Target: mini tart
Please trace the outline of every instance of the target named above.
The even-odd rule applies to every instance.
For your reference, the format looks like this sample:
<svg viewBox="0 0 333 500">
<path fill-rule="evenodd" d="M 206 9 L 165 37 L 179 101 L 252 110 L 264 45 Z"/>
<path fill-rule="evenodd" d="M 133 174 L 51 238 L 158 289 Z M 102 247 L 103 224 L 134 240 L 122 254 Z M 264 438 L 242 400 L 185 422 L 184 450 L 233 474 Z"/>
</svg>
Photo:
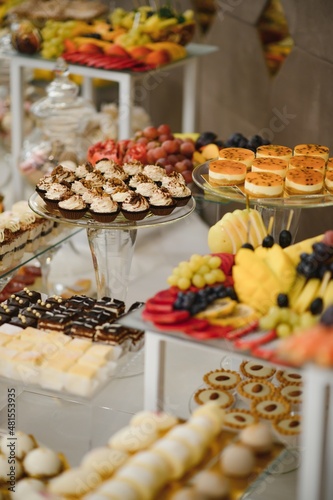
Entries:
<svg viewBox="0 0 333 500">
<path fill-rule="evenodd" d="M 275 375 L 276 378 L 278 382 L 282 385 L 302 385 L 302 377 L 298 372 L 289 370 L 278 370 Z"/>
<path fill-rule="evenodd" d="M 280 393 L 282 397 L 283 397 L 293 405 L 297 405 L 302 403 L 303 389 L 300 385 L 286 385 L 281 388 L 280 389 Z"/>
<path fill-rule="evenodd" d="M 237 386 L 237 390 L 240 396 L 243 398 L 254 400 L 260 399 L 264 397 L 271 396 L 275 393 L 275 386 L 270 382 L 266 380 L 254 379 L 245 379 Z"/>
<path fill-rule="evenodd" d="M 209 162 L 209 181 L 217 185 L 225 186 L 240 185 L 244 183 L 245 178 L 247 170 L 246 166 L 242 163 L 237 161 L 227 160 L 217 160 Z"/>
<path fill-rule="evenodd" d="M 245 409 L 241 409 L 235 408 L 237 409 L 230 409 L 225 411 L 225 416 L 223 426 L 232 429 L 239 430 L 244 428 L 257 422 L 258 422 L 258 417 L 250 412 L 250 410 Z"/>
<path fill-rule="evenodd" d="M 329 157 L 329 148 L 325 146 L 321 145 L 313 144 L 299 144 L 294 147 L 294 154 L 295 156 L 299 155 L 303 155 L 318 156 L 324 158 L 326 162 L 327 161 Z"/>
<path fill-rule="evenodd" d="M 232 406 L 234 402 L 234 398 L 229 392 L 222 390 L 210 388 L 204 388 L 206 389 L 201 389 L 197 391 L 194 395 L 194 399 L 197 404 L 202 405 L 212 401 L 218 404 L 219 408 L 228 408 Z"/>
<path fill-rule="evenodd" d="M 206 373 L 203 377 L 204 382 L 211 387 L 215 389 L 229 390 L 235 388 L 240 381 L 240 375 L 235 371 L 220 369 L 221 370 L 216 370 Z"/>
<path fill-rule="evenodd" d="M 288 168 L 288 164 L 287 160 L 276 158 L 264 158 L 257 158 L 253 160 L 251 168 L 251 172 L 269 172 L 274 174 L 279 175 L 284 179 Z"/>
<path fill-rule="evenodd" d="M 293 156 L 289 161 L 289 169 L 296 168 L 306 168 L 306 167 L 311 169 L 321 171 L 319 172 L 324 173 L 325 169 L 325 159 L 321 157 L 317 156 L 299 155 L 295 156 Z"/>
<path fill-rule="evenodd" d="M 253 172 L 248 172 L 245 178 L 244 187 L 245 193 L 253 197 L 262 198 L 266 198 L 281 197 L 283 194 L 284 185 L 283 178 L 279 175 L 269 172 L 255 172 L 251 171 Z"/>
<path fill-rule="evenodd" d="M 301 433 L 301 415 L 295 413 L 295 415 L 283 417 L 284 418 L 279 419 L 273 423 L 273 427 L 276 432 L 281 435 L 286 436 L 295 436 Z"/>
<path fill-rule="evenodd" d="M 326 172 L 325 181 L 325 186 L 328 191 L 333 194 L 333 171 L 328 171 Z"/>
<path fill-rule="evenodd" d="M 255 157 L 254 152 L 245 148 L 232 147 L 228 148 L 224 148 L 219 151 L 219 160 L 229 160 L 236 161 L 242 163 L 249 169 Z"/>
<path fill-rule="evenodd" d="M 299 168 L 297 169 L 293 168 L 288 171 L 286 175 L 285 182 L 285 188 L 289 194 L 316 194 L 321 192 L 323 188 L 324 180 L 323 174 L 316 170 L 309 168 Z"/>
<path fill-rule="evenodd" d="M 253 401 L 251 405 L 251 411 L 261 419 L 270 420 L 274 421 L 286 416 L 286 415 L 290 413 L 291 407 L 290 403 L 287 400 L 280 396 L 270 396 Z"/>
<path fill-rule="evenodd" d="M 273 377 L 276 371 L 275 367 L 268 366 L 263 364 L 258 361 L 243 361 L 240 365 L 239 369 L 243 376 L 246 377 L 258 379 L 263 380 L 268 380 Z"/>
<path fill-rule="evenodd" d="M 262 157 L 271 158 L 277 158 L 287 160 L 292 157 L 292 149 L 288 147 L 279 145 L 262 145 L 264 146 L 259 146 L 256 151 L 256 157 L 259 158 L 264 158 Z"/>
</svg>

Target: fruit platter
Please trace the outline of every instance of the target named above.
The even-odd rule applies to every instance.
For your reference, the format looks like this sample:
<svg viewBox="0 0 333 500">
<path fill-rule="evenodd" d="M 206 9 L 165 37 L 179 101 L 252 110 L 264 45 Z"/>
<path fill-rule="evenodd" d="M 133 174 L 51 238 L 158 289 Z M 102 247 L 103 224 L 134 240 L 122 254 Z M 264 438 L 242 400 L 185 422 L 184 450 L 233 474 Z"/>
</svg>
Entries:
<svg viewBox="0 0 333 500">
<path fill-rule="evenodd" d="M 231 348 L 277 363 L 299 365 L 311 360 L 323 366 L 333 366 L 333 355 L 332 342 L 328 332 L 332 332 L 333 290 L 333 231 L 291 244 L 291 233 L 286 229 L 280 232 L 279 242 L 275 242 L 262 220 L 260 214 L 254 209 L 244 209 L 228 214 L 209 230 L 208 243 L 211 253 L 206 255 L 194 255 L 174 268 L 167 280 L 169 287 L 158 292 L 147 300 L 142 315 L 143 321 L 153 324 L 153 330 L 178 335 L 218 346 L 229 344 Z M 240 236 L 242 227 L 245 227 L 243 241 Z"/>
<path fill-rule="evenodd" d="M 21 17 L 12 30 L 12 44 L 15 49 L 23 53 L 40 55 L 46 59 L 55 59 L 60 56 L 70 63 L 111 70 L 147 71 L 186 57 L 187 53 L 185 46 L 190 42 L 193 37 L 195 29 L 194 12 L 190 10 L 179 12 L 169 4 L 155 9 L 149 6 L 144 6 L 128 11 L 118 7 L 112 11 L 99 13 L 92 19 L 86 19 L 75 14 L 80 8 L 75 9 L 72 2 L 66 2 L 62 9 L 58 3 L 55 6 L 59 13 L 40 9 L 44 16 L 36 15 L 36 8 L 31 8 L 31 15 L 26 9 L 28 2 L 23 3 L 7 12 Z M 89 2 L 97 8 L 99 7 L 98 2 Z M 71 11 L 72 15 L 66 14 L 66 9 Z M 101 5 L 104 11 L 106 6 Z"/>
</svg>

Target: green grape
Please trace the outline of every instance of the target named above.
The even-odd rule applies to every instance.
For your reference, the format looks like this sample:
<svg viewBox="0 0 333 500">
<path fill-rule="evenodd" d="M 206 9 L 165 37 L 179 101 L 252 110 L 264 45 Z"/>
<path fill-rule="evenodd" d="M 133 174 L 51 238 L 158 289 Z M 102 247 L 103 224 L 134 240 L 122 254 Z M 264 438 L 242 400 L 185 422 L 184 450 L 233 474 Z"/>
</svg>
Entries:
<svg viewBox="0 0 333 500">
<path fill-rule="evenodd" d="M 208 264 L 211 269 L 216 269 L 220 268 L 220 266 L 222 262 L 221 258 L 217 256 L 213 256 L 209 258 Z"/>
<path fill-rule="evenodd" d="M 214 285 L 212 284 L 216 283 L 216 278 L 214 274 L 215 273 L 210 272 L 205 275 L 205 280 L 208 285 Z"/>
<path fill-rule="evenodd" d="M 225 278 L 225 276 L 224 272 L 220 269 L 214 269 L 209 272 L 215 276 L 215 282 L 224 282 Z"/>
<path fill-rule="evenodd" d="M 206 284 L 205 279 L 201 274 L 194 274 L 192 278 L 192 284 L 198 288 L 203 288 L 205 285 Z"/>
<path fill-rule="evenodd" d="M 282 338 L 290 336 L 292 332 L 292 329 L 290 325 L 286 323 L 280 323 L 276 328 L 277 335 Z"/>
<path fill-rule="evenodd" d="M 178 266 L 174 268 L 173 267 L 172 274 L 173 275 L 174 275 L 178 277 L 180 276 L 180 270 Z"/>
<path fill-rule="evenodd" d="M 178 282 L 178 278 L 174 275 L 172 275 L 167 278 L 167 283 L 171 286 L 177 286 Z"/>
<path fill-rule="evenodd" d="M 179 275 L 182 277 L 186 278 L 191 279 L 193 275 L 193 273 L 188 264 L 186 265 L 188 266 L 181 266 L 179 270 Z"/>
<path fill-rule="evenodd" d="M 200 274 L 204 276 L 211 271 L 210 270 L 210 269 L 207 264 L 203 264 L 205 265 L 201 265 L 197 271 L 198 274 Z"/>
<path fill-rule="evenodd" d="M 265 330 L 271 330 L 275 328 L 277 324 L 276 320 L 277 319 L 269 314 L 268 315 L 261 317 L 259 321 L 259 325 L 260 329 Z"/>
<path fill-rule="evenodd" d="M 182 290 L 186 290 L 191 287 L 191 283 L 190 279 L 182 277 L 178 279 L 178 281 L 177 286 Z"/>
</svg>

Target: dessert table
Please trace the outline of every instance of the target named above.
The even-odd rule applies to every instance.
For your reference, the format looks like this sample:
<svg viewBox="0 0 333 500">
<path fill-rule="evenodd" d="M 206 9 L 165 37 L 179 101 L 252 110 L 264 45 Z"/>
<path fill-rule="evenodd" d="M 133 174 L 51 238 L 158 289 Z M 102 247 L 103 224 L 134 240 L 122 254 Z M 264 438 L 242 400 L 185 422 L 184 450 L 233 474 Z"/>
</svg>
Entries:
<svg viewBox="0 0 333 500">
<path fill-rule="evenodd" d="M 187 57 L 147 72 L 139 73 L 124 70 L 120 71 L 98 69 L 81 65 L 69 64 L 69 72 L 84 77 L 82 91 L 84 97 L 91 100 L 93 96 L 92 87 L 92 79 L 97 78 L 119 83 L 119 139 L 126 139 L 132 137 L 131 121 L 134 98 L 134 87 L 136 82 L 140 82 L 143 87 L 147 92 L 166 81 L 170 71 L 180 67 L 184 67 L 183 78 L 183 88 L 187 90 L 183 92 L 182 119 L 181 131 L 188 133 L 196 131 L 196 109 L 198 62 L 199 57 L 209 55 L 218 50 L 215 46 L 196 44 L 192 43 L 187 46 Z M 9 55 L 10 63 L 12 121 L 12 127 L 15 132 L 12 138 L 12 152 L 13 166 L 17 165 L 23 141 L 23 68 L 35 68 L 53 70 L 56 61 L 43 59 L 41 57 L 24 55 L 13 51 Z M 22 196 L 22 181 L 17 168 L 14 168 L 13 177 L 13 185 L 16 186 L 15 193 L 18 199 Z"/>
</svg>

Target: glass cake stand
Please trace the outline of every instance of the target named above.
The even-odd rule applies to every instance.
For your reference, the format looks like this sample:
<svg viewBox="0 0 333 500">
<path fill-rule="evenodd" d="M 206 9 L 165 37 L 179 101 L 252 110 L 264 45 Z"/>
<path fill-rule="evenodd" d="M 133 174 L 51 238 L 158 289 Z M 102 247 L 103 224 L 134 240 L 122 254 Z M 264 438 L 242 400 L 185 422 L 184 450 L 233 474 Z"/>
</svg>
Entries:
<svg viewBox="0 0 333 500">
<path fill-rule="evenodd" d="M 66 219 L 56 210 L 50 211 L 38 193 L 33 193 L 29 200 L 29 205 L 32 210 L 39 215 L 57 222 L 69 224 L 86 229 L 95 272 L 98 298 L 106 296 L 125 301 L 127 292 L 131 265 L 138 229 L 147 228 L 174 223 L 183 219 L 191 214 L 195 209 L 195 201 L 193 196 L 185 206 L 176 207 L 171 214 L 163 216 L 157 216 L 150 213 L 141 221 L 129 221 L 119 214 L 114 222 L 106 223 L 97 222 L 87 214 L 79 220 Z"/>
<path fill-rule="evenodd" d="M 295 239 L 298 227 L 301 210 L 307 208 L 327 207 L 333 205 L 333 195 L 324 190 L 322 193 L 310 195 L 289 195 L 285 192 L 283 197 L 275 198 L 257 198 L 247 197 L 241 187 L 235 186 L 214 186 L 208 182 L 209 165 L 209 161 L 195 167 L 192 174 L 194 183 L 202 190 L 209 195 L 214 197 L 216 202 L 225 203 L 226 201 L 231 201 L 247 205 L 257 209 L 261 214 L 267 228 L 271 217 L 275 218 L 272 233 L 275 240 L 277 240 L 281 231 L 288 228 Z"/>
</svg>

